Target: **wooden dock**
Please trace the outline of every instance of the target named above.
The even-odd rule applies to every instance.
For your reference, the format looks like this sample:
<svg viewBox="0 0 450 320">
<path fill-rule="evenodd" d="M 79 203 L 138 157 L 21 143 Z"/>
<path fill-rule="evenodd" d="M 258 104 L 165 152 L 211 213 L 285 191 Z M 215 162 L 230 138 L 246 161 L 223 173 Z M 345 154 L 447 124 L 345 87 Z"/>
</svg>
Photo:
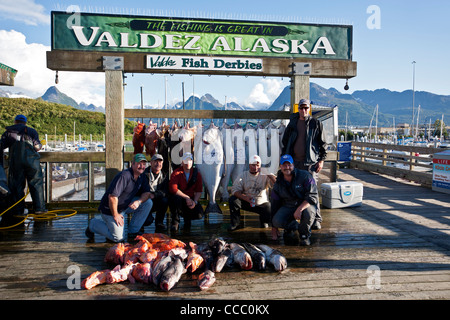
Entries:
<svg viewBox="0 0 450 320">
<path fill-rule="evenodd" d="M 184 241 L 203 242 L 215 235 L 222 236 L 229 241 L 240 242 L 265 243 L 278 249 L 288 258 L 288 269 L 280 273 L 269 269 L 263 272 L 253 271 L 242 271 L 236 268 L 216 274 L 217 281 L 209 290 L 201 291 L 196 287 L 198 273 L 183 275 L 179 283 L 169 292 L 164 292 L 151 285 L 124 283 L 97 286 L 91 290 L 71 289 L 69 283 L 79 269 L 81 280 L 94 271 L 109 268 L 103 261 L 106 250 L 112 245 L 99 236 L 91 244 L 83 234 L 89 220 L 99 215 L 94 212 L 81 211 L 76 215 L 66 219 L 43 222 L 30 222 L 10 230 L 0 232 L 0 299 L 74 300 L 105 299 L 220 299 L 235 300 L 346 299 L 354 300 L 383 299 L 450 299 L 450 199 L 448 195 L 396 179 L 353 169 L 340 169 L 338 173 L 338 181 L 361 181 L 364 186 L 363 206 L 341 209 L 321 209 L 324 220 L 321 230 L 313 231 L 311 247 L 285 246 L 282 240 L 270 241 L 270 229 L 259 228 L 258 216 L 250 213 L 244 215 L 245 228 L 231 233 L 226 231 L 229 221 L 229 213 L 213 214 L 205 221 L 194 221 L 190 232 L 181 231 L 173 237 Z M 154 232 L 154 225 L 145 228 L 145 232 Z"/>
</svg>

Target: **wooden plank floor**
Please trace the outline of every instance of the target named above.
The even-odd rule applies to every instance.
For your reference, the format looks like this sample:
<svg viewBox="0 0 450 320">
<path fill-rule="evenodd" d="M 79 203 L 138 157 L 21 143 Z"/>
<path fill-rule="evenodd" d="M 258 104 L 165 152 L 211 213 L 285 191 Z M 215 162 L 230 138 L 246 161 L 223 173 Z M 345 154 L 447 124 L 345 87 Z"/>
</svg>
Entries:
<svg viewBox="0 0 450 320">
<path fill-rule="evenodd" d="M 241 242 L 265 243 L 280 250 L 288 258 L 288 269 L 280 273 L 269 269 L 263 272 L 232 269 L 216 274 L 217 281 L 208 291 L 201 291 L 195 286 L 198 273 L 183 275 L 181 280 L 171 292 L 163 292 L 151 285 L 123 283 L 99 286 L 91 290 L 68 289 L 67 281 L 74 270 L 80 270 L 81 280 L 94 271 L 108 268 L 103 259 L 106 251 L 112 244 L 106 243 L 104 238 L 97 237 L 93 243 L 87 242 L 84 232 L 89 220 L 98 215 L 92 212 L 81 212 L 70 218 L 46 222 L 31 222 L 7 231 L 0 231 L 0 299 L 222 299 L 236 300 L 313 299 L 450 299 L 450 197 L 419 186 L 383 176 L 353 169 L 341 169 L 338 173 L 338 181 L 361 181 L 364 186 L 363 206 L 343 209 L 321 209 L 324 220 L 321 231 L 313 231 L 311 247 L 285 246 L 282 240 L 270 241 L 270 229 L 260 229 L 256 214 L 245 214 L 245 228 L 231 233 L 226 231 L 229 220 L 229 213 L 225 211 L 223 215 L 211 214 L 207 221 L 194 221 L 190 232 L 181 231 L 173 238 L 200 243 L 215 235 L 222 236 L 229 241 Z M 144 231 L 154 233 L 154 226 L 149 226 Z"/>
</svg>

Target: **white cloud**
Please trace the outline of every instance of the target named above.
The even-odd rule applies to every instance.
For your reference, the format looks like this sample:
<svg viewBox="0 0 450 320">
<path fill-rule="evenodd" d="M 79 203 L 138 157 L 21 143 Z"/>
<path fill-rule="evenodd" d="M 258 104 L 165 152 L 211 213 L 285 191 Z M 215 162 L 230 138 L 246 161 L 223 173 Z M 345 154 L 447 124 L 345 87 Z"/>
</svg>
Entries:
<svg viewBox="0 0 450 320">
<path fill-rule="evenodd" d="M 32 97 L 37 97 L 42 96 L 49 87 L 55 85 L 55 72 L 47 68 L 46 52 L 50 51 L 50 47 L 41 44 L 33 43 L 27 43 L 25 35 L 19 32 L 13 30 L 9 31 L 4 30 L 0 30 L 0 48 L 8 48 L 8 50 L 0 50 L 0 61 L 12 68 L 18 70 L 15 79 L 14 91 L 21 91 Z M 104 74 L 97 73 L 75 72 L 59 72 L 59 84 L 56 85 L 59 90 L 79 102 L 92 103 L 97 106 L 104 106 Z"/>
<path fill-rule="evenodd" d="M 245 99 L 244 104 L 245 106 L 258 109 L 263 109 L 269 107 L 282 91 L 282 81 L 278 79 L 263 79 L 254 86 L 249 96 Z"/>
<path fill-rule="evenodd" d="M 0 0 L 0 17 L 3 19 L 8 19 L 17 21 L 22 22 L 28 25 L 33 25 L 35 26 L 39 24 L 50 25 L 50 16 L 44 12 L 45 8 L 40 4 L 36 4 L 34 0 Z"/>
</svg>

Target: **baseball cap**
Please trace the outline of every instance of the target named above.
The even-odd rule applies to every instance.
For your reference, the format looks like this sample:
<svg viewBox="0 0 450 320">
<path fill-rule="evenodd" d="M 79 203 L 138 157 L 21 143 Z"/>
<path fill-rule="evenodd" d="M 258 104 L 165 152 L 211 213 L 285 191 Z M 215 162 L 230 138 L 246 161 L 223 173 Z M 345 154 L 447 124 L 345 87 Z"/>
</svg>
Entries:
<svg viewBox="0 0 450 320">
<path fill-rule="evenodd" d="M 282 156 L 281 155 L 280 161 L 280 165 L 281 165 L 286 162 L 288 162 L 292 164 L 294 164 L 294 162 L 292 156 L 291 156 L 287 154 L 286 154 Z"/>
<path fill-rule="evenodd" d="M 310 100 L 306 99 L 302 99 L 300 100 L 298 105 L 300 106 L 301 105 L 308 105 L 309 107 L 310 103 Z"/>
<path fill-rule="evenodd" d="M 193 157 L 191 153 L 189 152 L 187 152 L 183 154 L 182 161 L 189 160 L 187 159 L 193 160 Z"/>
<path fill-rule="evenodd" d="M 151 161 L 158 160 L 163 160 L 163 156 L 159 154 L 156 154 L 152 156 Z"/>
<path fill-rule="evenodd" d="M 133 163 L 134 162 L 137 163 L 135 162 L 147 161 L 147 160 L 144 154 L 140 153 L 137 154 L 136 153 L 133 159 Z"/>
<path fill-rule="evenodd" d="M 15 121 L 18 121 L 27 122 L 27 117 L 24 115 L 18 115 L 15 117 Z"/>
<path fill-rule="evenodd" d="M 254 155 L 250 158 L 249 163 L 250 164 L 256 164 L 254 163 L 259 162 L 261 165 L 262 161 L 261 163 L 261 159 L 258 155 Z"/>
</svg>

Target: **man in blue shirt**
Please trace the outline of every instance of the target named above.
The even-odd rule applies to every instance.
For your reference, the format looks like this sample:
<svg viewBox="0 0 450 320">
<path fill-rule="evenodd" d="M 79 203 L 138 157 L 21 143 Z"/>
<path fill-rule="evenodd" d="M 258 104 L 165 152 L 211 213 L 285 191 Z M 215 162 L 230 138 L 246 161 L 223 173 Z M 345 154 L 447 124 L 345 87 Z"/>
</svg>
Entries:
<svg viewBox="0 0 450 320">
<path fill-rule="evenodd" d="M 91 220 L 85 233 L 88 238 L 93 239 L 95 233 L 101 234 L 113 242 L 119 242 L 123 240 L 124 226 L 124 214 L 132 213 L 133 215 L 129 225 L 128 235 L 130 238 L 136 235 L 143 225 L 152 207 L 153 203 L 150 198 L 151 194 L 147 177 L 143 174 L 146 167 L 147 160 L 143 154 L 136 154 L 133 159 L 131 168 L 124 170 L 114 178 L 101 200 L 99 211 L 101 212 L 102 220 L 98 219 Z"/>
</svg>

